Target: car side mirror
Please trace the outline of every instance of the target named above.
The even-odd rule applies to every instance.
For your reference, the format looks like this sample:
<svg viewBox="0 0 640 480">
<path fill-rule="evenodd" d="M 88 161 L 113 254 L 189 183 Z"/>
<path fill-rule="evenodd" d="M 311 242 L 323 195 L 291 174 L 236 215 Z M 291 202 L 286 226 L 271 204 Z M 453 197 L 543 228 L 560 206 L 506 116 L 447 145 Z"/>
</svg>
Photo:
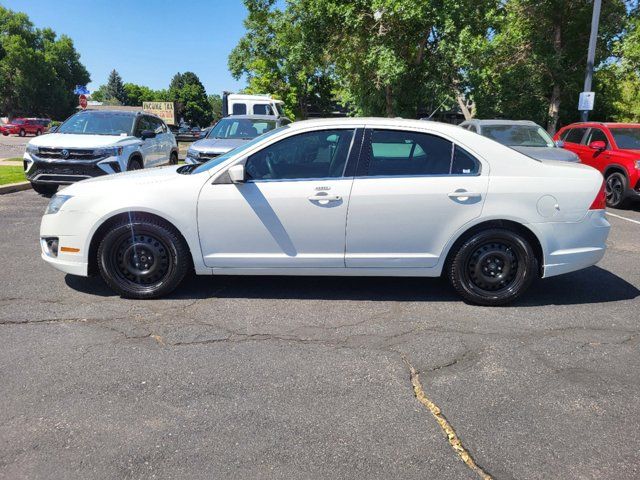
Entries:
<svg viewBox="0 0 640 480">
<path fill-rule="evenodd" d="M 606 149 L 606 143 L 603 141 L 594 141 L 589 144 L 589 146 L 590 148 L 596 150 L 601 151 Z"/>
<path fill-rule="evenodd" d="M 156 136 L 156 132 L 152 130 L 143 130 L 141 133 L 141 137 L 144 141 L 146 139 L 155 138 Z"/>
<path fill-rule="evenodd" d="M 246 181 L 245 168 L 243 164 L 238 164 L 233 166 L 228 169 L 228 173 L 232 183 L 237 184 L 243 183 Z"/>
<path fill-rule="evenodd" d="M 562 140 L 556 140 L 555 143 L 556 147 L 561 148 L 563 148 L 565 146 L 565 142 Z"/>
</svg>

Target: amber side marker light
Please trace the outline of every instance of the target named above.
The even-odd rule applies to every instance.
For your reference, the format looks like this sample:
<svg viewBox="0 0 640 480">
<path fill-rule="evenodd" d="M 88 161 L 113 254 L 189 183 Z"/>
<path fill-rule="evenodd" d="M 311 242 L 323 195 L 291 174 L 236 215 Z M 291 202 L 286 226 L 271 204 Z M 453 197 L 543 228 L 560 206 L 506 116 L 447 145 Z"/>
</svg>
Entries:
<svg viewBox="0 0 640 480">
<path fill-rule="evenodd" d="M 80 249 L 79 248 L 65 247 L 64 246 L 60 248 L 61 253 L 62 252 L 73 253 L 79 253 Z"/>
</svg>

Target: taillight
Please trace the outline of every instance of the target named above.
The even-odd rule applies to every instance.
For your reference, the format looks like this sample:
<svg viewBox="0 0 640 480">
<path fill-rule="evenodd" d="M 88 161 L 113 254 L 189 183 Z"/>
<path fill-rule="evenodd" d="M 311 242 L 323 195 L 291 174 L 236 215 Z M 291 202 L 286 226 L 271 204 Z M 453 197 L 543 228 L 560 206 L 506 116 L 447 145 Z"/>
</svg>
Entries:
<svg viewBox="0 0 640 480">
<path fill-rule="evenodd" d="M 606 208 L 606 201 L 605 182 L 603 181 L 600 189 L 597 195 L 591 205 L 589 210 L 601 210 Z"/>
</svg>

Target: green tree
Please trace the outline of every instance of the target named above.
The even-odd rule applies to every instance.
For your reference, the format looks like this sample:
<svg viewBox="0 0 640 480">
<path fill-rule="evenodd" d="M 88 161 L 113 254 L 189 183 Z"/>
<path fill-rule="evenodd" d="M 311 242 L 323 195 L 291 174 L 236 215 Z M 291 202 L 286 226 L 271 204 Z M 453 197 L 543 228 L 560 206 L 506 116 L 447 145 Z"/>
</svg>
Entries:
<svg viewBox="0 0 640 480">
<path fill-rule="evenodd" d="M 169 101 L 173 101 L 178 103 L 180 108 L 178 114 L 181 117 L 189 124 L 202 126 L 209 125 L 213 118 L 212 109 L 204 87 L 196 74 L 192 72 L 185 72 L 184 74 L 178 73 L 172 79 L 169 87 L 168 94 Z"/>
<path fill-rule="evenodd" d="M 36 29 L 25 14 L 17 13 L 0 6 L 0 111 L 9 116 L 27 115 L 48 116 L 58 119 L 62 119 L 74 112 L 77 105 L 77 97 L 72 93 L 76 84 L 88 84 L 90 80 L 88 72 L 82 64 L 70 38 L 63 35 L 58 37 L 52 29 Z"/>
<path fill-rule="evenodd" d="M 222 116 L 222 99 L 220 95 L 216 94 L 213 94 L 208 96 L 209 103 L 211 107 L 212 115 L 214 122 L 219 120 Z"/>
<path fill-rule="evenodd" d="M 528 118 L 547 126 L 549 132 L 554 133 L 559 125 L 578 120 L 577 99 L 583 85 L 593 3 L 582 0 L 510 0 L 503 3 L 495 19 L 494 30 L 483 45 L 477 45 L 469 70 L 477 114 L 482 117 Z M 603 2 L 596 56 L 596 65 L 611 57 L 615 40 L 621 33 L 625 22 L 626 8 L 623 0 L 611 0 Z"/>
<path fill-rule="evenodd" d="M 123 81 L 121 77 L 117 71 L 114 68 L 109 75 L 105 89 L 105 101 L 109 102 L 110 101 L 124 106 L 127 102 L 127 93 L 125 89 Z"/>
</svg>

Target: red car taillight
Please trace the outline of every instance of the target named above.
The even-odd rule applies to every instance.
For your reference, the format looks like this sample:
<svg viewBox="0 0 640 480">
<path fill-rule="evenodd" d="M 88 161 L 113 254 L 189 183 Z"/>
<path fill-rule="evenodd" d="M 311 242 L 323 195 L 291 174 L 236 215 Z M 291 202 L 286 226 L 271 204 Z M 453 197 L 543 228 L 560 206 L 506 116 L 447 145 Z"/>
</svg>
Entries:
<svg viewBox="0 0 640 480">
<path fill-rule="evenodd" d="M 601 210 L 606 208 L 606 201 L 605 182 L 603 181 L 600 189 L 597 195 L 591 205 L 589 210 Z"/>
</svg>

